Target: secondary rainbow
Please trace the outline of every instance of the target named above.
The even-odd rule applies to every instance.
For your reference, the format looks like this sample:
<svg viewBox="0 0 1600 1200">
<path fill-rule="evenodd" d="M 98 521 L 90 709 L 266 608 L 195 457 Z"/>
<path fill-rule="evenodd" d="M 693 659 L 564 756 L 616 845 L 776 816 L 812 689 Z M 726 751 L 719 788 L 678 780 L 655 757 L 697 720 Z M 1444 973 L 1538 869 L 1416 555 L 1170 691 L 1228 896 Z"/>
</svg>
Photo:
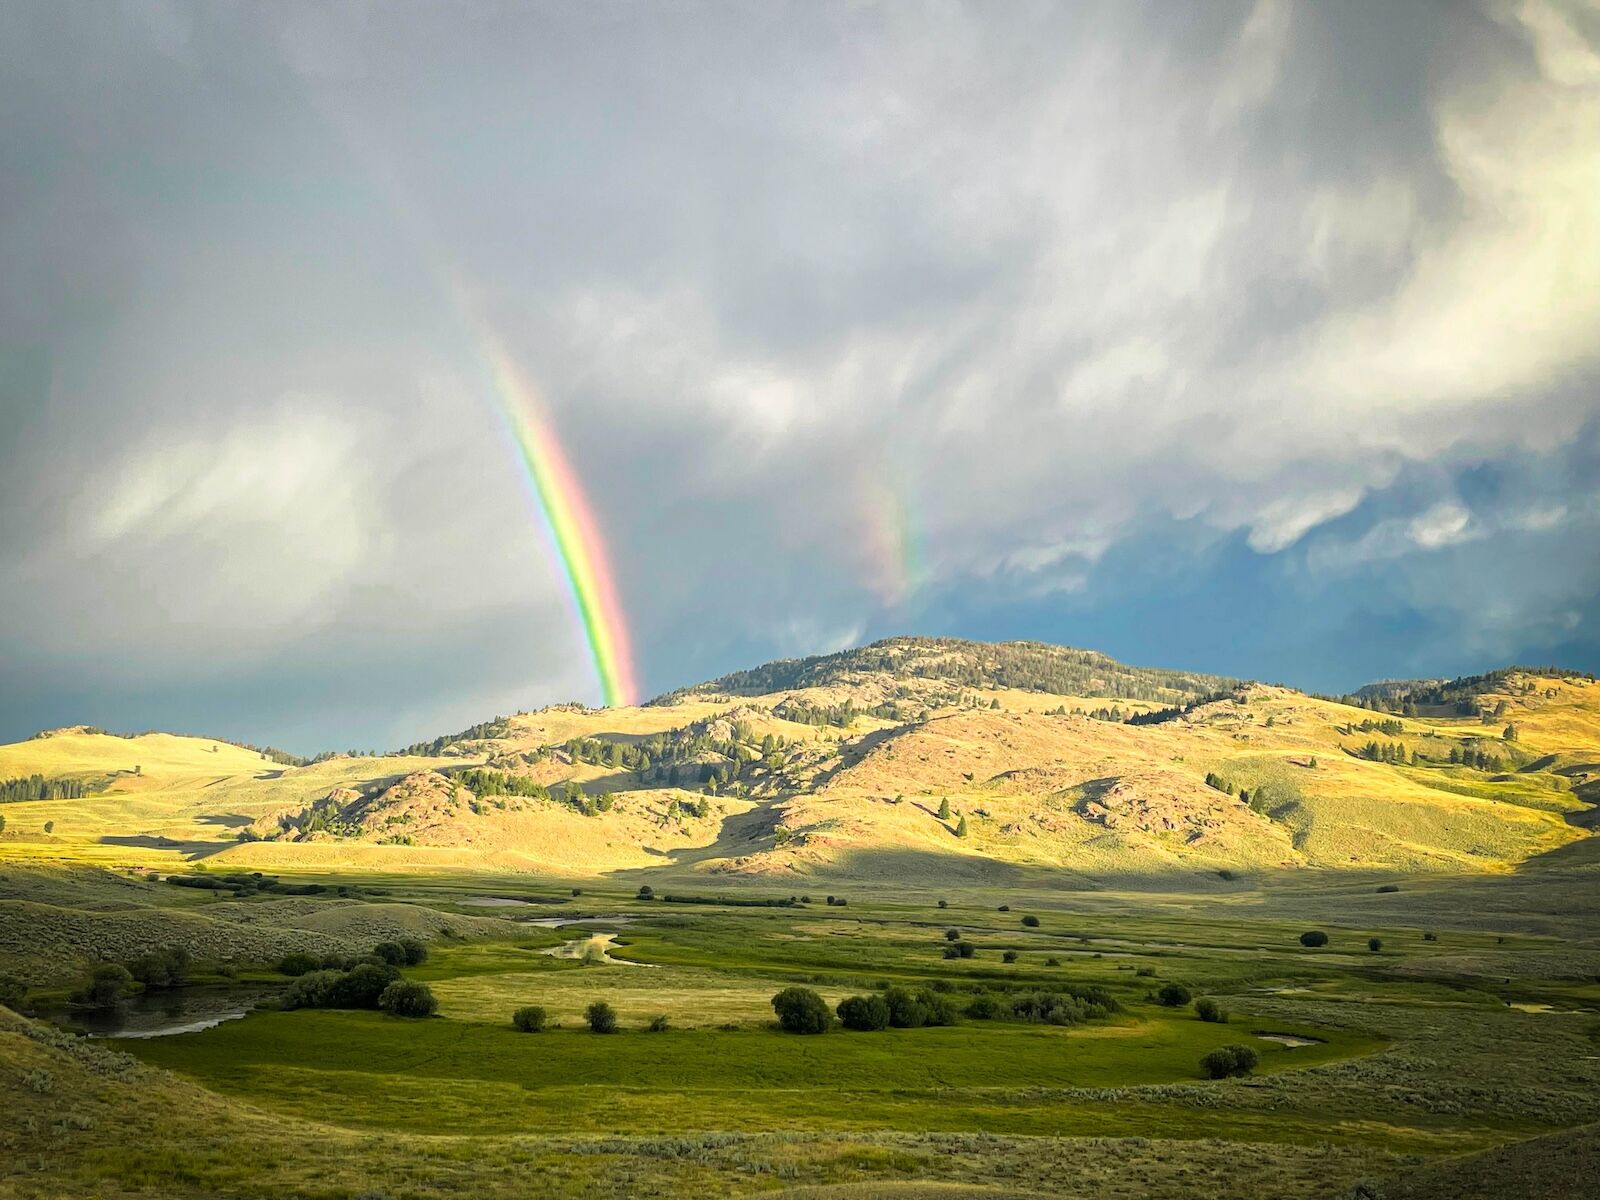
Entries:
<svg viewBox="0 0 1600 1200">
<path fill-rule="evenodd" d="M 927 573 L 921 535 L 909 503 L 909 490 L 903 477 L 890 467 L 883 466 L 863 480 L 864 501 L 863 510 L 867 523 L 866 542 L 873 563 L 874 586 L 880 597 L 890 607 L 899 608 L 916 599 Z"/>
<path fill-rule="evenodd" d="M 530 493 L 542 516 L 555 557 L 566 582 L 569 598 L 586 640 L 606 706 L 625 706 L 636 702 L 638 692 L 627 625 L 618 599 L 605 544 L 582 488 L 545 413 L 538 392 L 495 337 L 476 322 L 473 333 L 489 372 L 498 409 L 516 446 Z"/>
</svg>

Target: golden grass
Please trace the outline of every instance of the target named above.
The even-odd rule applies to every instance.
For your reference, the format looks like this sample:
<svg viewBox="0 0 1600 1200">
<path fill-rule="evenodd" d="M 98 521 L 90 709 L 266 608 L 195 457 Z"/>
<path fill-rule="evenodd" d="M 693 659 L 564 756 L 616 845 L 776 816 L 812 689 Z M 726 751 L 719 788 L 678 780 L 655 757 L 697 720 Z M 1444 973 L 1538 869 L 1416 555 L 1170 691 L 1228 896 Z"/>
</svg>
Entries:
<svg viewBox="0 0 1600 1200">
<path fill-rule="evenodd" d="M 793 724 L 770 714 L 782 697 L 694 699 L 678 705 L 610 710 L 553 709 L 509 718 L 507 737 L 443 757 L 337 758 L 303 768 L 282 768 L 228 744 L 159 734 L 126 739 L 72 731 L 0 748 L 0 774 L 110 778 L 109 790 L 84 799 L 7 805 L 0 860 L 165 867 L 196 861 L 225 870 L 550 874 L 576 879 L 635 869 L 775 878 L 848 870 L 875 854 L 879 870 L 897 859 L 912 878 L 938 861 L 960 877 L 998 866 L 1047 867 L 1095 875 L 1296 868 L 1498 872 L 1584 836 L 1565 816 L 1583 808 L 1564 779 L 1537 773 L 1500 780 L 1463 768 L 1397 768 L 1351 756 L 1375 737 L 1440 755 L 1453 739 L 1498 739 L 1498 729 L 1457 717 L 1404 718 L 1399 738 L 1351 729 L 1376 714 L 1279 688 L 1258 686 L 1162 725 L 1138 727 L 1045 713 L 1060 706 L 1094 708 L 1113 700 L 967 688 L 1002 708 L 944 710 L 927 722 L 898 727 L 868 718 L 847 731 Z M 740 720 L 806 745 L 798 794 L 712 799 L 707 817 L 668 816 L 675 789 L 637 789 L 632 780 L 586 764 L 568 772 L 592 791 L 619 789 L 614 811 L 588 818 L 554 802 L 451 812 L 431 821 L 413 845 L 379 845 L 375 838 L 240 843 L 241 828 L 301 808 L 337 788 L 380 789 L 414 772 L 480 761 L 584 736 L 638 738 L 713 719 Z M 1524 756 L 1555 755 L 1563 765 L 1600 759 L 1600 685 L 1513 677 L 1504 695 Z M 1203 784 L 1209 770 L 1244 786 L 1270 776 L 1292 800 L 1259 814 Z M 852 694 L 837 686 L 794 693 L 822 705 Z M 884 689 L 875 681 L 856 700 L 861 704 Z M 951 820 L 935 818 L 940 801 L 949 801 Z M 960 816 L 968 818 L 967 837 L 954 836 Z"/>
</svg>

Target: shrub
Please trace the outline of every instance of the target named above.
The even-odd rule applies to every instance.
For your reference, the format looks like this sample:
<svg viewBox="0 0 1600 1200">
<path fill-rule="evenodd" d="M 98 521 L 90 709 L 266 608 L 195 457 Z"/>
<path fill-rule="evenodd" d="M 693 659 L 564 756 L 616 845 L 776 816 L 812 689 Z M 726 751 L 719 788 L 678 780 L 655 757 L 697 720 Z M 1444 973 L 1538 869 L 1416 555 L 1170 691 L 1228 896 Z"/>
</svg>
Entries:
<svg viewBox="0 0 1600 1200">
<path fill-rule="evenodd" d="M 1036 928 L 1040 925 L 1040 921 L 1038 917 L 1029 913 L 1021 918 L 1021 924 L 1026 927 L 1032 928 Z"/>
<path fill-rule="evenodd" d="M 428 954 L 428 949 L 423 942 L 415 938 L 401 938 L 399 944 L 404 952 L 404 965 L 411 966 L 419 965 L 426 961 Z"/>
<path fill-rule="evenodd" d="M 646 1027 L 646 1031 L 652 1033 L 666 1032 L 670 1030 L 670 1023 L 668 1015 L 664 1014 L 658 1014 L 650 1019 Z"/>
<path fill-rule="evenodd" d="M 585 1018 L 592 1033 L 607 1034 L 615 1033 L 619 1027 L 616 1011 L 605 1001 L 595 1001 L 586 1008 Z"/>
<path fill-rule="evenodd" d="M 781 1027 L 787 1032 L 801 1034 L 819 1034 L 825 1032 L 831 1023 L 831 1016 L 825 1003 L 819 994 L 810 989 L 799 987 L 788 987 L 774 995 L 771 1002 Z"/>
<path fill-rule="evenodd" d="M 653 888 L 648 885 L 641 885 L 637 893 L 637 899 L 642 900 L 654 900 L 654 895 Z"/>
<path fill-rule="evenodd" d="M 957 941 L 960 937 L 960 931 L 955 928 L 948 928 L 945 932 L 945 938 L 950 941 Z"/>
<path fill-rule="evenodd" d="M 1258 1063 L 1258 1056 L 1255 1050 L 1247 1046 L 1227 1045 L 1210 1052 L 1201 1058 L 1200 1065 L 1205 1075 L 1212 1079 L 1222 1079 L 1227 1077 L 1248 1075 Z"/>
<path fill-rule="evenodd" d="M 343 978 L 344 973 L 338 970 L 324 969 L 305 973 L 299 976 L 285 990 L 279 1000 L 280 1006 L 285 1009 L 314 1008 L 330 1007 L 334 988 Z"/>
<path fill-rule="evenodd" d="M 27 985 L 21 980 L 15 977 L 7 975 L 0 975 L 0 1005 L 15 1010 L 20 1008 L 27 991 Z"/>
<path fill-rule="evenodd" d="M 1312 930 L 1301 934 L 1299 940 L 1302 945 L 1309 948 L 1315 948 L 1327 945 L 1329 940 L 1325 932 L 1318 930 Z"/>
<path fill-rule="evenodd" d="M 1135 972 L 1136 977 L 1153 977 L 1157 974 L 1153 967 L 1138 967 Z"/>
<path fill-rule="evenodd" d="M 1382 950 L 1383 944 L 1382 939 L 1374 936 L 1368 939 L 1367 945 L 1369 950 L 1374 953 L 1378 953 Z"/>
<path fill-rule="evenodd" d="M 330 1007 L 343 1008 L 375 1008 L 383 991 L 399 977 L 394 966 L 363 963 L 356 966 L 342 976 L 333 987 Z"/>
<path fill-rule="evenodd" d="M 1007 950 L 1003 952 L 1002 958 L 1004 963 L 1015 963 L 1018 958 L 1018 953 L 1013 950 Z"/>
<path fill-rule="evenodd" d="M 192 956 L 185 946 L 167 946 L 155 952 L 143 955 L 129 964 L 131 975 L 148 989 L 159 989 L 181 987 L 188 982 Z"/>
<path fill-rule="evenodd" d="M 1046 958 L 1046 967 L 1059 967 L 1061 964 L 1061 959 L 1054 957 Z"/>
<path fill-rule="evenodd" d="M 888 1012 L 889 1024 L 896 1028 L 918 1028 L 927 1023 L 927 1009 L 914 994 L 905 988 L 896 986 L 888 989 L 883 996 Z"/>
<path fill-rule="evenodd" d="M 944 909 L 948 908 L 948 901 L 944 899 L 940 899 L 937 903 L 937 905 L 940 909 Z"/>
<path fill-rule="evenodd" d="M 369 1009 L 378 1007 L 380 997 L 387 987 L 399 978 L 398 970 L 386 964 L 366 962 L 358 964 L 348 971 L 333 969 L 315 970 L 299 976 L 284 992 L 279 1002 L 284 1009 L 311 1008 L 340 1008 Z"/>
<path fill-rule="evenodd" d="M 93 969 L 89 978 L 71 997 L 73 1003 L 98 1008 L 114 1008 L 119 1006 L 132 989 L 133 977 L 127 969 L 119 964 L 103 963 Z"/>
<path fill-rule="evenodd" d="M 1436 942 L 1437 940 L 1437 933 L 1429 931 L 1423 933 L 1423 941 Z"/>
<path fill-rule="evenodd" d="M 1004 1015 L 1005 1009 L 1000 998 L 991 993 L 979 993 L 970 1000 L 965 1011 L 967 1016 L 974 1019 L 987 1020 L 999 1018 Z"/>
<path fill-rule="evenodd" d="M 947 1026 L 956 1024 L 960 1018 L 961 1012 L 954 997 L 932 988 L 920 989 L 917 995 L 917 1003 L 922 1007 L 924 1015 L 924 1024 L 931 1026 Z"/>
<path fill-rule="evenodd" d="M 1379 894 L 1395 893 L 1400 891 L 1400 887 L 1398 884 L 1388 883 L 1379 886 L 1376 890 Z"/>
<path fill-rule="evenodd" d="M 964 940 L 960 940 L 953 944 L 958 958 L 974 958 L 976 949 L 973 943 Z"/>
<path fill-rule="evenodd" d="M 1117 1008 L 1116 1002 L 1104 990 L 1097 987 L 1073 988 L 1065 993 L 1043 992 L 1014 996 L 1011 1001 L 1011 1014 L 1020 1020 L 1058 1025 L 1070 1025 L 1083 1021 L 1103 1017 Z"/>
<path fill-rule="evenodd" d="M 1157 994 L 1157 999 L 1161 1005 L 1169 1007 L 1179 1007 L 1189 1004 L 1192 998 L 1190 990 L 1180 984 L 1170 982 L 1163 985 Z"/>
<path fill-rule="evenodd" d="M 278 962 L 275 969 L 282 974 L 290 976 L 301 976 L 320 968 L 324 964 L 315 956 L 302 952 L 297 952 L 287 955 Z"/>
<path fill-rule="evenodd" d="M 853 996 L 841 1001 L 836 1010 L 839 1020 L 846 1029 L 858 1031 L 881 1031 L 889 1026 L 890 1013 L 888 1005 L 880 995 L 867 996 Z"/>
<path fill-rule="evenodd" d="M 1011 911 L 1009 904 L 1002 904 L 998 906 L 998 912 L 1007 912 Z"/>
<path fill-rule="evenodd" d="M 1210 998 L 1202 998 L 1194 1002 L 1195 1011 L 1201 1021 L 1213 1023 L 1227 1023 L 1229 1018 L 1228 1012 Z"/>
<path fill-rule="evenodd" d="M 542 1006 L 530 1005 L 516 1009 L 512 1015 L 512 1024 L 519 1032 L 528 1033 L 534 1033 L 541 1032 L 545 1027 L 547 1016 L 546 1010 Z"/>
<path fill-rule="evenodd" d="M 391 941 L 377 943 L 373 950 L 373 956 L 392 966 L 399 966 L 404 964 L 406 960 L 406 953 L 404 948 L 400 943 Z"/>
<path fill-rule="evenodd" d="M 395 980 L 387 985 L 378 997 L 378 1008 L 393 1016 L 409 1018 L 425 1018 L 433 1015 L 437 1009 L 437 1001 L 430 988 L 424 983 L 407 980 Z"/>
</svg>

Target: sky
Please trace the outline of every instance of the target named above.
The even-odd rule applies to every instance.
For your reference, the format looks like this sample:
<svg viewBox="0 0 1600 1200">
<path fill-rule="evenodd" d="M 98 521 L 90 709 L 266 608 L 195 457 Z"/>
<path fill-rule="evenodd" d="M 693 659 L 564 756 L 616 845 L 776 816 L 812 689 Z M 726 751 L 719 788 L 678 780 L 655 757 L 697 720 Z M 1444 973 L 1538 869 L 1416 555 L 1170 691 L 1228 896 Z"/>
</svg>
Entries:
<svg viewBox="0 0 1600 1200">
<path fill-rule="evenodd" d="M 1064 642 L 1124 659 L 1341 691 L 1381 677 L 1453 676 L 1522 661 L 1600 670 L 1600 8 L 1590 2 L 1088 3 L 212 3 L 10 0 L 0 13 L 0 739 L 66 724 L 173 729 L 309 751 L 403 745 L 507 712 L 603 696 L 590 642 L 517 439 L 513 414 L 532 412 L 558 445 L 590 513 L 588 548 L 615 584 L 615 626 L 646 696 L 761 662 L 907 633 Z"/>
</svg>

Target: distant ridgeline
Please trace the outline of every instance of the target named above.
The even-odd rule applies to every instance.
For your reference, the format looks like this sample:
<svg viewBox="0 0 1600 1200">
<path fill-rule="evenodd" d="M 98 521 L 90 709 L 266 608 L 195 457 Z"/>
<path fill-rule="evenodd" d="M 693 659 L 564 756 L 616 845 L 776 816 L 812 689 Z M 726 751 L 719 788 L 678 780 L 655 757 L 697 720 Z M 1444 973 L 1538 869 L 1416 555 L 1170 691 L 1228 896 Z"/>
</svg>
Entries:
<svg viewBox="0 0 1600 1200">
<path fill-rule="evenodd" d="M 45 800 L 78 799 L 87 795 L 87 789 L 82 782 L 74 779 L 48 779 L 38 773 L 27 777 L 0 781 L 0 803 L 8 803 Z"/>
<path fill-rule="evenodd" d="M 1198 698 L 1231 689 L 1237 681 L 1223 677 L 1160 669 L 1131 667 L 1096 652 L 1029 642 L 986 644 L 950 638 L 893 638 L 833 654 L 778 661 L 724 676 L 706 683 L 668 693 L 651 703 L 671 703 L 688 695 L 710 693 L 755 695 L 848 682 L 854 676 L 879 672 L 904 678 L 941 680 L 963 687 L 1009 688 L 1063 695 L 1092 695 L 1141 700 L 1171 700 L 1174 693 Z"/>
<path fill-rule="evenodd" d="M 509 730 L 508 719 L 498 715 L 491 721 L 479 723 L 457 733 L 440 736 L 430 741 L 414 743 L 396 752 L 400 755 L 418 757 L 438 757 L 448 747 L 469 741 L 488 740 L 507 737 Z M 334 757 L 331 753 L 318 756 L 319 760 Z M 350 756 L 355 757 L 357 752 L 352 751 Z"/>
<path fill-rule="evenodd" d="M 114 737 L 126 740 L 133 740 L 144 736 L 162 735 L 191 738 L 197 740 L 229 745 L 259 754 L 265 758 L 284 766 L 306 766 L 310 760 L 271 746 L 260 746 L 231 739 L 192 734 L 179 734 L 164 730 L 150 729 L 139 732 L 119 732 L 92 726 L 80 726 L 69 729 L 57 729 L 41 731 L 33 734 L 31 740 L 45 739 L 68 733 Z"/>
<path fill-rule="evenodd" d="M 1449 708 L 1459 715 L 1478 715 L 1481 709 L 1478 698 L 1486 692 L 1514 690 L 1526 695 L 1536 693 L 1540 687 L 1532 681 L 1513 686 L 1509 680 L 1515 675 L 1594 680 L 1593 674 L 1555 666 L 1514 666 L 1478 675 L 1465 676 L 1452 680 L 1404 680 L 1382 681 L 1364 686 L 1353 693 L 1339 698 L 1345 703 L 1380 711 L 1415 714 L 1419 707 Z"/>
</svg>

